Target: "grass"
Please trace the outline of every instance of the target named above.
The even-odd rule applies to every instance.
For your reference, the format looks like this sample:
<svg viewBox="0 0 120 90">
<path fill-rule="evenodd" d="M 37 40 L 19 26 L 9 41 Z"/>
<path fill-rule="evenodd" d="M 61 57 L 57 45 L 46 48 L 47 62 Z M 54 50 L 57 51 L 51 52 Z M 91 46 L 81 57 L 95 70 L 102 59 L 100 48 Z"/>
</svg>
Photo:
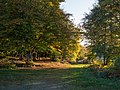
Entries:
<svg viewBox="0 0 120 90">
<path fill-rule="evenodd" d="M 0 90 L 34 90 L 119 90 L 120 88 L 120 84 L 119 86 L 120 81 L 115 79 L 111 79 L 95 77 L 95 76 L 91 71 L 90 69 L 85 66 L 89 66 L 87 65 L 85 65 L 81 64 L 82 65 L 72 65 L 71 68 L 61 69 L 49 69 L 31 70 L 0 70 Z M 29 86 L 29 89 L 28 88 Z"/>
</svg>

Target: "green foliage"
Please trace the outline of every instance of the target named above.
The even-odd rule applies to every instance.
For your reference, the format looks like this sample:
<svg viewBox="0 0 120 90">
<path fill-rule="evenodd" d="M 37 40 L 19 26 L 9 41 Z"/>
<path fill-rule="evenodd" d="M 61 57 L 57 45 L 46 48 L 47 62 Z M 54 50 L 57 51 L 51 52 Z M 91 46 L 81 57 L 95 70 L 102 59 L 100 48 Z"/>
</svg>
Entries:
<svg viewBox="0 0 120 90">
<path fill-rule="evenodd" d="M 107 64 L 109 61 L 110 60 L 114 58 L 119 56 L 120 54 L 119 52 L 120 48 L 120 29 L 119 31 L 120 27 L 119 22 L 120 18 L 118 17 L 120 17 L 120 13 L 118 12 L 120 12 L 119 5 L 120 1 L 118 0 L 99 0 L 98 5 L 97 5 L 92 9 L 90 13 L 86 15 L 84 19 L 84 23 L 83 25 L 85 29 L 85 30 L 84 34 L 91 44 L 90 46 L 91 48 L 90 50 L 97 56 L 101 58 L 103 58 L 104 62 L 104 64 Z"/>
<path fill-rule="evenodd" d="M 29 61 L 26 61 L 27 66 L 31 66 L 30 67 L 33 65 L 34 65 L 32 60 L 27 60 Z"/>
<path fill-rule="evenodd" d="M 73 55 L 74 59 L 77 57 L 78 51 L 77 47 L 80 47 L 77 44 L 78 39 L 79 41 L 79 30 L 77 27 L 76 29 L 74 25 L 69 19 L 69 14 L 64 13 L 63 10 L 61 10 L 59 6 L 60 2 L 62 2 L 65 0 L 56 0 L 58 1 L 50 0 L 52 1 L 46 0 L 24 0 L 20 1 L 16 0 L 1 0 L 0 3 L 0 15 L 1 13 L 0 20 L 0 50 L 3 50 L 7 55 L 7 52 L 16 51 L 20 53 L 21 55 L 25 54 L 26 51 L 30 51 L 34 50 L 37 52 L 51 52 L 51 54 L 50 55 L 54 57 L 54 53 L 58 54 L 57 53 L 61 54 L 62 58 L 66 60 L 66 58 L 71 59 L 67 57 L 72 53 L 75 52 L 76 54 Z M 70 37 L 74 37 L 74 39 L 72 38 Z"/>
<path fill-rule="evenodd" d="M 2 51 L 0 54 L 0 59 L 5 58 L 6 57 L 4 53 Z"/>
<path fill-rule="evenodd" d="M 117 69 L 120 69 L 120 57 L 118 57 L 115 61 L 114 67 Z"/>
<path fill-rule="evenodd" d="M 2 59 L 0 61 L 0 68 L 7 69 L 15 69 L 16 67 L 16 65 L 11 61 L 10 61 L 6 58 Z"/>
</svg>

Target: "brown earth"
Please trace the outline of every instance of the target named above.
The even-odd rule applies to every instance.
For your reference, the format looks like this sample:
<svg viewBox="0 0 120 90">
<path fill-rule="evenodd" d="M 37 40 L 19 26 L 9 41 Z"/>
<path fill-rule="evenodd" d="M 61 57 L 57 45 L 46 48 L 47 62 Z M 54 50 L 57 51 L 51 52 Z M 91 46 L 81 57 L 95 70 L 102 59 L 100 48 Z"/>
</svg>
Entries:
<svg viewBox="0 0 120 90">
<path fill-rule="evenodd" d="M 24 67 L 17 67 L 17 69 L 34 69 L 32 70 L 36 69 L 34 70 L 39 69 L 44 69 L 47 68 L 45 69 L 50 68 L 52 69 L 53 68 L 60 69 L 69 68 L 71 66 L 69 64 L 65 63 L 64 64 L 59 62 L 45 62 L 41 61 L 43 62 L 39 61 L 40 62 L 36 61 L 38 62 L 33 62 L 33 65 L 32 66 Z"/>
</svg>

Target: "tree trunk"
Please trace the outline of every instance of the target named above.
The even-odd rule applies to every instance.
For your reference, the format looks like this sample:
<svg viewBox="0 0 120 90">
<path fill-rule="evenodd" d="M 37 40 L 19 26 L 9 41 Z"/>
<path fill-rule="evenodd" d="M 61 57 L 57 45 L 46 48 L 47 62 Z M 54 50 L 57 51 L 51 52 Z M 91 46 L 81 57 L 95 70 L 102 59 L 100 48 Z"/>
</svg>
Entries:
<svg viewBox="0 0 120 90">
<path fill-rule="evenodd" d="M 27 61 L 30 60 L 31 56 L 30 58 L 30 51 L 27 51 L 26 54 L 26 59 Z"/>
<path fill-rule="evenodd" d="M 36 61 L 36 52 L 33 52 L 33 56 L 32 54 L 33 58 L 33 61 Z"/>
<path fill-rule="evenodd" d="M 23 59 L 22 54 L 23 53 L 19 53 L 19 60 L 22 60 Z"/>
</svg>

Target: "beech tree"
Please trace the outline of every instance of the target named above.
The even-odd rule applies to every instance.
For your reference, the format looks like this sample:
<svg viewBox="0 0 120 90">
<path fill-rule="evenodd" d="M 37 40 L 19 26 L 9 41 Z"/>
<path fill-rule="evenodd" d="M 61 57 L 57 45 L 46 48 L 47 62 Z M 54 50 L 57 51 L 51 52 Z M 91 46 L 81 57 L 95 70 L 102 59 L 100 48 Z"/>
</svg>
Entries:
<svg viewBox="0 0 120 90">
<path fill-rule="evenodd" d="M 60 2 L 63 2 L 64 0 L 18 0 L 1 0 L 0 3 L 0 50 L 2 50 L 6 53 L 13 51 L 14 52 L 16 51 L 20 53 L 20 57 L 22 53 L 23 54 L 30 54 L 31 50 L 32 51 L 39 53 L 48 53 L 49 51 L 50 56 L 53 57 L 59 54 L 62 59 L 65 60 L 66 60 L 69 55 L 69 50 L 72 54 L 73 50 L 75 52 L 79 50 L 75 49 L 75 50 L 71 49 L 72 46 L 72 48 L 77 47 L 74 45 L 78 45 L 77 42 L 79 39 L 79 30 L 77 27 L 76 29 L 74 25 L 69 19 L 69 14 L 64 13 L 63 10 L 61 10 L 59 6 Z M 27 55 L 27 60 L 29 57 L 31 55 Z M 72 38 L 73 36 L 74 38 L 74 39 Z"/>
<path fill-rule="evenodd" d="M 97 5 L 92 9 L 90 13 L 86 15 L 84 19 L 84 23 L 83 25 L 85 29 L 85 30 L 84 34 L 91 44 L 90 47 L 91 47 L 91 51 L 97 56 L 101 58 L 103 58 L 104 62 L 104 64 L 108 64 L 106 63 L 111 59 L 118 57 L 120 55 L 119 50 L 120 52 L 120 29 L 119 31 L 120 27 L 120 12 L 119 14 L 120 10 L 120 4 L 119 6 L 120 1 L 118 0 L 97 0 L 99 1 Z"/>
</svg>

